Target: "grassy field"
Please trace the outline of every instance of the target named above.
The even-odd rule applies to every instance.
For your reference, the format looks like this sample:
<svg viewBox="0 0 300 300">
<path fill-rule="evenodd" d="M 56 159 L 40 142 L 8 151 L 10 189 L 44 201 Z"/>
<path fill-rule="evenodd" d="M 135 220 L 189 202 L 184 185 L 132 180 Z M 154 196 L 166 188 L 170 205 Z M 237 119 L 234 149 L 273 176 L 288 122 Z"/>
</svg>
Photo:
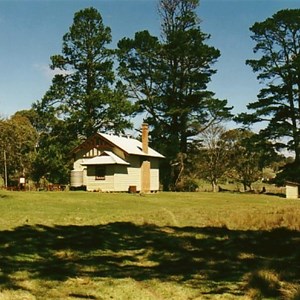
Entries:
<svg viewBox="0 0 300 300">
<path fill-rule="evenodd" d="M 0 192 L 0 299 L 24 300 L 39 299 L 82 299 L 137 299 L 180 299 L 300 299 L 300 201 L 266 195 L 231 193 L 161 193 L 149 195 L 92 193 L 81 192 Z"/>
</svg>

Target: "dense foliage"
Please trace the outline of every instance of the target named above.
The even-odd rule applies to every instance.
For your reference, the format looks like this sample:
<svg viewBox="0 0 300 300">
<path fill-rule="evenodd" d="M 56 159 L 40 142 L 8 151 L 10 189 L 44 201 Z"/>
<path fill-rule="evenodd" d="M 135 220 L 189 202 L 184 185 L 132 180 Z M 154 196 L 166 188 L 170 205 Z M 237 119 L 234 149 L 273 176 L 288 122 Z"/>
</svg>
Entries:
<svg viewBox="0 0 300 300">
<path fill-rule="evenodd" d="M 253 33 L 252 39 L 257 43 L 254 49 L 255 53 L 261 54 L 261 58 L 248 60 L 247 64 L 251 66 L 254 71 L 258 73 L 258 79 L 265 84 L 258 96 L 258 100 L 249 104 L 248 108 L 254 112 L 242 114 L 238 118 L 246 124 L 251 124 L 263 121 L 267 121 L 267 127 L 261 131 L 262 135 L 270 139 L 288 141 L 280 144 L 295 154 L 295 161 L 292 167 L 285 170 L 285 179 L 300 180 L 300 141 L 300 100 L 299 96 L 300 86 L 300 9 L 294 9 L 292 10 L 283 10 L 278 12 L 271 17 L 262 22 L 257 22 L 250 28 Z M 289 173 L 297 168 L 298 172 Z M 298 173 L 295 178 L 295 173 Z"/>
<path fill-rule="evenodd" d="M 271 170 L 275 170 L 277 166 L 284 163 L 284 157 L 276 152 L 270 142 L 262 140 L 260 136 L 248 130 L 240 129 L 235 129 L 227 130 L 223 127 L 219 125 L 217 126 L 212 126 L 200 134 L 201 139 L 201 143 L 194 143 L 191 153 L 191 158 L 186 166 L 190 178 L 200 178 L 211 183 L 213 191 L 219 191 L 219 184 L 229 181 L 239 183 L 243 185 L 244 191 L 248 190 L 252 190 L 252 184 L 258 180 L 262 181 L 272 179 L 274 176 L 270 178 L 264 178 L 264 171 L 267 167 Z"/>
<path fill-rule="evenodd" d="M 0 174 L 5 180 L 5 184 L 10 185 L 17 185 L 19 181 L 19 177 L 23 176 L 27 177 L 31 175 L 32 171 L 32 164 L 36 155 L 36 146 L 38 137 L 36 131 L 27 117 L 22 115 L 22 113 L 17 113 L 8 119 L 4 119 L 0 120 L 0 165 L 2 166 Z"/>
<path fill-rule="evenodd" d="M 104 26 L 100 13 L 95 8 L 88 8 L 75 13 L 73 24 L 63 38 L 62 54 L 51 56 L 51 68 L 60 72 L 53 79 L 52 85 L 40 102 L 36 103 L 36 108 L 44 113 L 54 114 L 57 118 L 65 121 L 72 130 L 81 135 L 88 137 L 98 130 L 109 130 L 120 131 L 130 126 L 129 122 L 126 118 L 131 112 L 130 107 L 130 103 L 126 98 L 121 85 L 115 82 L 115 77 L 113 67 L 113 52 L 107 46 L 111 41 L 111 31 L 109 27 Z"/>
<path fill-rule="evenodd" d="M 227 101 L 214 98 L 214 93 L 207 90 L 207 85 L 210 81 L 212 76 L 216 71 L 211 68 L 220 55 L 219 51 L 206 43 L 209 36 L 201 31 L 198 18 L 195 11 L 199 3 L 195 0 L 161 0 L 159 10 L 162 22 L 161 39 L 152 35 L 147 31 L 137 32 L 134 38 L 123 38 L 118 45 L 119 49 L 118 54 L 120 63 L 119 70 L 120 76 L 126 81 L 129 93 L 137 102 L 139 110 L 146 113 L 146 120 L 152 128 L 152 145 L 166 156 L 164 168 L 164 177 L 165 189 L 176 184 L 177 174 L 172 175 L 171 162 L 180 154 L 183 158 L 188 152 L 188 144 L 190 139 L 196 136 L 206 128 L 213 124 L 230 117 L 230 109 L 227 105 Z"/>
</svg>

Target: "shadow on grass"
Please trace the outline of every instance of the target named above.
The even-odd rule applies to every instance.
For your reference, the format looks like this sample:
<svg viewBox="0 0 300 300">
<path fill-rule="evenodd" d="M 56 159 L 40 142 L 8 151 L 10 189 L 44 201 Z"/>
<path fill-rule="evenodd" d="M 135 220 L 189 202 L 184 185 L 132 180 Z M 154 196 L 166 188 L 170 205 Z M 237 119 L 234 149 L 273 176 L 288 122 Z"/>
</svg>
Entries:
<svg viewBox="0 0 300 300">
<path fill-rule="evenodd" d="M 300 232 L 283 229 L 278 229 L 271 231 L 240 231 L 223 228 L 208 227 L 204 228 L 190 227 L 159 227 L 152 225 L 136 225 L 128 222 L 118 222 L 95 226 L 61 226 L 49 227 L 41 225 L 19 227 L 11 231 L 0 231 L 0 288 L 17 289 L 16 283 L 10 279 L 15 271 L 25 271 L 29 273 L 31 278 L 63 281 L 69 278 L 81 276 L 88 276 L 92 278 L 132 278 L 138 281 L 153 279 L 164 281 L 175 281 L 197 289 L 204 282 L 214 282 L 207 294 L 216 294 L 229 293 L 242 296 L 243 292 L 238 286 L 235 290 L 225 288 L 227 283 L 237 284 L 244 280 L 246 274 L 253 273 L 260 269 L 268 269 L 278 273 L 285 281 L 293 282 L 300 277 L 300 256 L 299 252 L 300 244 Z"/>
</svg>

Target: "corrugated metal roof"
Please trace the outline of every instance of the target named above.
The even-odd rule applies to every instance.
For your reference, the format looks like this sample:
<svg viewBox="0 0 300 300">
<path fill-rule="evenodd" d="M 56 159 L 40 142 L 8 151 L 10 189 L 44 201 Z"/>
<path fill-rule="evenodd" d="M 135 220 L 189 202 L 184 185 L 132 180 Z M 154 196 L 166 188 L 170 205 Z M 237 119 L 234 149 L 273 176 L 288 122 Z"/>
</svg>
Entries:
<svg viewBox="0 0 300 300">
<path fill-rule="evenodd" d="M 124 151 L 129 154 L 145 156 L 163 158 L 165 157 L 153 149 L 149 147 L 148 149 L 148 153 L 143 152 L 142 149 L 142 142 L 139 141 L 130 137 L 128 137 L 113 135 L 103 133 L 99 133 L 100 137 L 101 136 L 118 147 Z"/>
<path fill-rule="evenodd" d="M 129 165 L 129 163 L 128 163 L 110 151 L 105 151 L 99 156 L 98 156 L 88 159 L 84 159 L 84 161 L 80 164 L 83 165 L 110 165 L 114 164 L 125 165 Z"/>
</svg>

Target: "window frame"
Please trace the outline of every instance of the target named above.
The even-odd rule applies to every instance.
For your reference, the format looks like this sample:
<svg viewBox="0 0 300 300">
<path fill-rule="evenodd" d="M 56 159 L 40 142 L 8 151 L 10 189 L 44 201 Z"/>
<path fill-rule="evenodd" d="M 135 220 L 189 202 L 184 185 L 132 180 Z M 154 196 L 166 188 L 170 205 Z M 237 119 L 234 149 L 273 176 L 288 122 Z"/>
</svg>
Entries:
<svg viewBox="0 0 300 300">
<path fill-rule="evenodd" d="M 102 165 L 96 165 L 95 168 L 95 180 L 106 180 L 106 166 Z"/>
</svg>

